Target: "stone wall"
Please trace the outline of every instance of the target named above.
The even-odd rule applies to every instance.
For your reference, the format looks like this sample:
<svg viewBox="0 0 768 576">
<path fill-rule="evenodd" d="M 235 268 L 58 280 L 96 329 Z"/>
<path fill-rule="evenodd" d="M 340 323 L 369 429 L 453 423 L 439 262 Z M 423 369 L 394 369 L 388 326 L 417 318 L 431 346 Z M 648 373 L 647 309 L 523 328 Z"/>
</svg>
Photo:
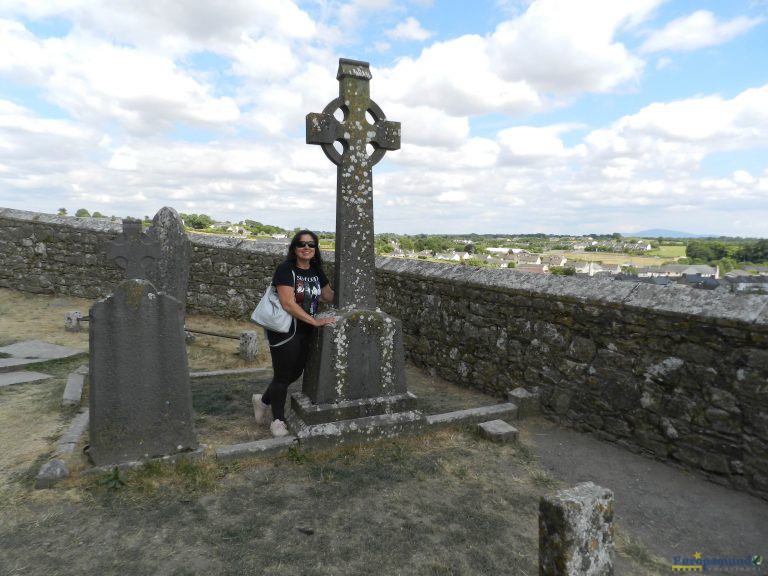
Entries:
<svg viewBox="0 0 768 576">
<path fill-rule="evenodd" d="M 543 412 L 572 427 L 590 431 L 625 446 L 704 471 L 715 479 L 768 498 L 768 296 L 734 294 L 602 280 L 538 275 L 379 257 L 377 264 L 378 306 L 403 320 L 406 353 L 412 361 L 451 381 L 498 395 L 517 386 L 540 387 Z M 68 294 L 92 298 L 106 295 L 120 279 L 120 273 L 103 256 L 104 244 L 119 232 L 119 223 L 63 217 L 0 209 L 0 286 L 31 292 Z M 285 249 L 232 238 L 192 235 L 188 309 L 230 317 L 245 317 L 263 291 Z"/>
</svg>

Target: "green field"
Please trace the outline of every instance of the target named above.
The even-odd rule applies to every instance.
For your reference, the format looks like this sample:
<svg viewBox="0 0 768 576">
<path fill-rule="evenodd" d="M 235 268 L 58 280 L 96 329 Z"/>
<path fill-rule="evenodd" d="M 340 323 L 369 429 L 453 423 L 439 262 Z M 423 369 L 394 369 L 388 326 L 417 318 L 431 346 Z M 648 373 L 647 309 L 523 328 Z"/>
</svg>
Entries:
<svg viewBox="0 0 768 576">
<path fill-rule="evenodd" d="M 555 253 L 562 254 L 568 261 L 567 266 L 574 261 L 585 261 L 598 262 L 608 265 L 628 265 L 638 267 L 660 266 L 669 259 L 652 256 L 638 256 L 621 253 L 595 252 L 566 252 L 558 251 Z"/>
<path fill-rule="evenodd" d="M 686 245 L 663 245 L 656 249 L 652 250 L 647 254 L 651 256 L 656 256 L 667 259 L 685 257 L 686 255 Z"/>
</svg>

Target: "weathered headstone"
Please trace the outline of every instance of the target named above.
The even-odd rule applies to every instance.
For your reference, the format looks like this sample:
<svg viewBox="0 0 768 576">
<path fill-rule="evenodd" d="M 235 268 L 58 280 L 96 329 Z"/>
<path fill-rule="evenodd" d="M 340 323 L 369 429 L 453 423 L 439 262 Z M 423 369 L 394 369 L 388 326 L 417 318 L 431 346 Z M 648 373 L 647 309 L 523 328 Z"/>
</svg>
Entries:
<svg viewBox="0 0 768 576">
<path fill-rule="evenodd" d="M 334 286 L 338 311 L 338 321 L 319 330 L 304 376 L 302 393 L 292 394 L 293 417 L 289 417 L 289 423 L 298 429 L 300 439 L 308 426 L 359 418 L 391 415 L 413 410 L 416 398 L 406 390 L 401 322 L 376 309 L 372 168 L 383 156 L 386 150 L 397 150 L 400 145 L 400 123 L 387 121 L 380 107 L 369 97 L 369 83 L 371 76 L 368 63 L 341 58 L 338 71 L 339 97 L 330 102 L 320 114 L 312 113 L 306 117 L 307 143 L 321 145 L 325 154 L 337 167 L 337 202 Z M 334 148 L 334 142 L 341 142 L 343 154 Z M 339 109 L 343 114 L 343 120 L 337 120 L 334 114 Z M 369 145 L 374 151 L 368 154 Z"/>
<path fill-rule="evenodd" d="M 134 222 L 129 222 L 127 230 L 108 249 L 108 255 L 122 263 L 128 277 L 111 295 L 97 302 L 90 310 L 89 336 L 90 344 L 89 374 L 90 440 L 89 455 L 95 464 L 104 465 L 167 455 L 197 448 L 197 443 L 193 428 L 191 395 L 184 335 L 183 304 L 174 297 L 159 291 L 144 277 L 155 273 L 149 269 L 161 251 L 157 243 L 136 229 Z"/>
<path fill-rule="evenodd" d="M 185 306 L 188 285 L 190 245 L 184 227 L 183 222 L 176 210 L 170 207 L 163 207 L 154 216 L 151 227 L 147 230 L 147 236 L 155 240 L 159 246 L 159 252 L 156 265 L 149 268 L 148 278 L 157 289 L 175 298 Z"/>
</svg>

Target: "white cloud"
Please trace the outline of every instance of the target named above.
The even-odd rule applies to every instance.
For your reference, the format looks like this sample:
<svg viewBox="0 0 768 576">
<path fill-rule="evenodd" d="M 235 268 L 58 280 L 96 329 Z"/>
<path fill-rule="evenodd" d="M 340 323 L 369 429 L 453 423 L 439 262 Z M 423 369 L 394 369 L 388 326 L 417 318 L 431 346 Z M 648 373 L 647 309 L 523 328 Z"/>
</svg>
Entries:
<svg viewBox="0 0 768 576">
<path fill-rule="evenodd" d="M 120 43 L 146 48 L 168 55 L 215 47 L 236 46 L 244 33 L 254 37 L 269 35 L 293 39 L 310 39 L 316 34 L 316 26 L 307 13 L 302 10 L 292 0 L 271 0 L 267 2 L 255 2 L 251 0 L 230 0 L 224 3 L 200 2 L 158 2 L 154 0 L 47 0 L 43 2 L 27 2 L 22 0 L 6 2 L 2 7 L 2 12 L 22 15 L 35 19 L 58 17 L 72 20 L 80 31 L 111 38 Z"/>
<path fill-rule="evenodd" d="M 631 54 L 624 45 L 614 39 L 620 29 L 641 23 L 663 0 L 635 0 L 618 2 L 601 0 L 587 0 L 576 2 L 569 0 L 536 0 L 522 16 L 501 23 L 489 39 L 489 51 L 496 71 L 507 81 L 524 80 L 540 90 L 566 95 L 584 91 L 608 91 L 627 82 L 635 82 L 643 69 L 644 62 Z"/>
<path fill-rule="evenodd" d="M 431 37 L 433 33 L 423 28 L 419 22 L 419 21 L 412 17 L 408 17 L 405 21 L 401 22 L 394 28 L 385 32 L 385 34 L 391 38 L 399 40 L 405 40 L 424 41 Z"/>
<path fill-rule="evenodd" d="M 567 125 L 553 125 L 544 127 L 518 126 L 502 130 L 497 136 L 503 151 L 503 157 L 506 162 L 514 164 L 519 163 L 528 164 L 536 162 L 558 163 L 567 158 L 583 154 L 583 147 L 568 149 L 558 135 L 578 127 Z"/>
<path fill-rule="evenodd" d="M 486 40 L 478 36 L 464 36 L 448 42 L 436 43 L 423 51 L 418 59 L 403 58 L 391 69 L 383 70 L 377 83 L 377 92 L 382 94 L 381 99 L 395 100 L 410 106 L 427 106 L 444 111 L 455 116 L 463 116 L 496 112 L 519 114 L 539 109 L 542 105 L 540 97 L 524 80 L 507 82 L 500 79 L 488 56 Z"/>
<path fill-rule="evenodd" d="M 166 130 L 176 122 L 185 122 L 202 126 L 216 126 L 236 120 L 240 111 L 232 98 L 213 96 L 211 88 L 199 82 L 176 66 L 172 60 L 126 47 L 119 46 L 88 36 L 71 35 L 64 38 L 51 38 L 39 40 L 18 26 L 12 27 L 5 26 L 0 29 L 0 44 L 9 46 L 12 59 L 0 60 L 0 72 L 20 81 L 34 84 L 46 93 L 49 100 L 88 124 L 105 123 L 116 120 L 130 131 L 150 133 Z"/>
<path fill-rule="evenodd" d="M 641 47 L 641 52 L 648 53 L 663 51 L 692 51 L 707 47 L 725 43 L 764 22 L 765 18 L 756 18 L 738 17 L 726 22 L 719 22 L 712 12 L 705 10 L 699 10 L 689 15 L 672 21 L 663 28 L 652 33 Z"/>
</svg>

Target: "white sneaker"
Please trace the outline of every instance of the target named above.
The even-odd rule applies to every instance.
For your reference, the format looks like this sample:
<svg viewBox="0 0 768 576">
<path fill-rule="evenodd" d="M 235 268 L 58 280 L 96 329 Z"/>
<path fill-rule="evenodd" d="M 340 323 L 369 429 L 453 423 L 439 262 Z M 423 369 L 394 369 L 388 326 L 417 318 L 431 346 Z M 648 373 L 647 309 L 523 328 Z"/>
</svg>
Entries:
<svg viewBox="0 0 768 576">
<path fill-rule="evenodd" d="M 254 417 L 257 424 L 262 424 L 266 423 L 267 419 L 267 413 L 269 406 L 263 403 L 261 399 L 263 395 L 259 394 L 253 394 L 252 398 L 252 402 L 254 411 Z"/>
<path fill-rule="evenodd" d="M 277 438 L 278 437 L 283 437 L 289 434 L 288 430 L 284 421 L 280 420 L 274 420 L 270 426 L 270 430 L 273 436 Z"/>
</svg>

